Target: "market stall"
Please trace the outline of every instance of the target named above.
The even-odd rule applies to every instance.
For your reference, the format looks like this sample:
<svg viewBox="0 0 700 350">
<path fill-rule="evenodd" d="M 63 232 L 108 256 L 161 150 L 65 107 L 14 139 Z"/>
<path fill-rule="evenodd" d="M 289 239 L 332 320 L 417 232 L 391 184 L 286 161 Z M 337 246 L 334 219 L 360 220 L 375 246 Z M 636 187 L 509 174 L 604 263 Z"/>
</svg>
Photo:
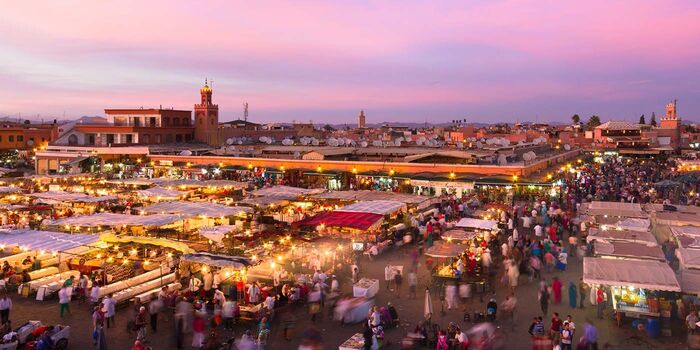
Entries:
<svg viewBox="0 0 700 350">
<path fill-rule="evenodd" d="M 681 292 L 681 287 L 673 271 L 665 262 L 648 260 L 612 259 L 585 257 L 583 264 L 583 281 L 587 284 L 609 286 L 613 295 L 612 306 L 614 310 L 632 317 L 645 316 L 660 317 L 659 305 L 664 299 L 664 292 Z"/>
</svg>

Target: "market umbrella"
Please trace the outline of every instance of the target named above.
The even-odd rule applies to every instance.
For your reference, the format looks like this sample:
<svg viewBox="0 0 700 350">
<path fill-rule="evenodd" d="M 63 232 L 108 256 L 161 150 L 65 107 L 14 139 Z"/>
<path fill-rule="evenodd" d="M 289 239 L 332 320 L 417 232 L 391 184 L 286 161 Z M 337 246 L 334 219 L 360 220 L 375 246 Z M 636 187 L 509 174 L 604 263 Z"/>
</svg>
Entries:
<svg viewBox="0 0 700 350">
<path fill-rule="evenodd" d="M 426 288 L 425 297 L 424 316 L 427 321 L 430 321 L 433 314 L 433 306 L 432 299 L 430 293 L 429 288 Z"/>
</svg>

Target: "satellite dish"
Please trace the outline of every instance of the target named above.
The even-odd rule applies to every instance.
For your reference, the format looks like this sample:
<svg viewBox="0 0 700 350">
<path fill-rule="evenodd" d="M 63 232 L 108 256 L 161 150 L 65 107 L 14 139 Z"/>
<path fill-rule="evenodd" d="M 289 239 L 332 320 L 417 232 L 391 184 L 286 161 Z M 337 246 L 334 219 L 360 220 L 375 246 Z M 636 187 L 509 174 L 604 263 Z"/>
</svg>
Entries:
<svg viewBox="0 0 700 350">
<path fill-rule="evenodd" d="M 226 140 L 226 144 L 231 145 L 234 143 L 234 139 L 233 138 L 229 138 Z"/>
<path fill-rule="evenodd" d="M 571 147 L 569 144 L 565 144 L 564 147 L 565 150 L 568 151 L 572 148 Z"/>
<path fill-rule="evenodd" d="M 360 145 L 362 148 L 366 148 L 368 145 L 369 144 L 365 141 L 362 141 L 360 144 Z"/>
<path fill-rule="evenodd" d="M 312 138 L 312 142 L 311 142 L 313 146 L 317 146 L 319 145 L 319 141 L 318 140 L 314 138 L 313 140 Z"/>
<path fill-rule="evenodd" d="M 184 156 L 190 156 L 192 155 L 192 151 L 188 150 L 184 150 L 180 152 L 179 155 Z"/>
<path fill-rule="evenodd" d="M 237 143 L 238 145 L 242 145 L 243 144 L 243 140 L 238 140 Z"/>
<path fill-rule="evenodd" d="M 462 149 L 464 148 L 464 144 L 462 142 L 458 142 L 457 141 L 456 146 L 458 149 Z"/>
<path fill-rule="evenodd" d="M 483 145 L 481 141 L 477 141 L 476 144 L 477 149 L 479 149 L 483 148 Z"/>
<path fill-rule="evenodd" d="M 299 159 L 301 155 L 299 151 L 295 151 L 294 154 L 294 159 Z"/>
<path fill-rule="evenodd" d="M 382 141 L 376 140 L 375 139 L 372 143 L 373 146 L 377 147 L 381 147 L 382 145 Z"/>
<path fill-rule="evenodd" d="M 305 137 L 303 137 L 300 141 L 301 144 L 305 146 L 309 144 L 309 139 Z"/>
<path fill-rule="evenodd" d="M 29 146 L 33 146 L 34 144 L 34 140 L 30 140 L 32 139 L 29 140 L 25 143 Z"/>
</svg>

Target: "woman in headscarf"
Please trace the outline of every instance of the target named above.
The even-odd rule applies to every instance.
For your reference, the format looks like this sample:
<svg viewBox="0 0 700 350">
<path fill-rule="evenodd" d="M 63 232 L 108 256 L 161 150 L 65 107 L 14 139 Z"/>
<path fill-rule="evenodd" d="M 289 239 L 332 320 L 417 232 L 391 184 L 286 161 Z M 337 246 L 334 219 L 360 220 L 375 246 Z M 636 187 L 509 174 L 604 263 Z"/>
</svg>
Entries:
<svg viewBox="0 0 700 350">
<path fill-rule="evenodd" d="M 570 282 L 568 289 L 569 299 L 569 303 L 570 307 L 575 309 L 577 305 L 577 289 L 576 285 L 572 282 Z"/>
</svg>

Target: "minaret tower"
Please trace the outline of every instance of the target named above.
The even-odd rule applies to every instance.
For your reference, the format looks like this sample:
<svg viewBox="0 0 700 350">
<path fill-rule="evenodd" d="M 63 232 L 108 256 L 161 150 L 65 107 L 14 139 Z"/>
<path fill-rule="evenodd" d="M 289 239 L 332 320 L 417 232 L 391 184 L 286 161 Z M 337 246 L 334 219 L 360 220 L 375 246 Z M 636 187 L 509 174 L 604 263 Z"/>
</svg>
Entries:
<svg viewBox="0 0 700 350">
<path fill-rule="evenodd" d="M 207 144 L 211 146 L 218 147 L 218 105 L 212 104 L 212 89 L 209 87 L 207 78 L 205 81 L 205 85 L 200 90 L 201 100 L 200 104 L 194 104 L 195 120 L 195 133 L 194 137 L 195 141 Z"/>
</svg>

